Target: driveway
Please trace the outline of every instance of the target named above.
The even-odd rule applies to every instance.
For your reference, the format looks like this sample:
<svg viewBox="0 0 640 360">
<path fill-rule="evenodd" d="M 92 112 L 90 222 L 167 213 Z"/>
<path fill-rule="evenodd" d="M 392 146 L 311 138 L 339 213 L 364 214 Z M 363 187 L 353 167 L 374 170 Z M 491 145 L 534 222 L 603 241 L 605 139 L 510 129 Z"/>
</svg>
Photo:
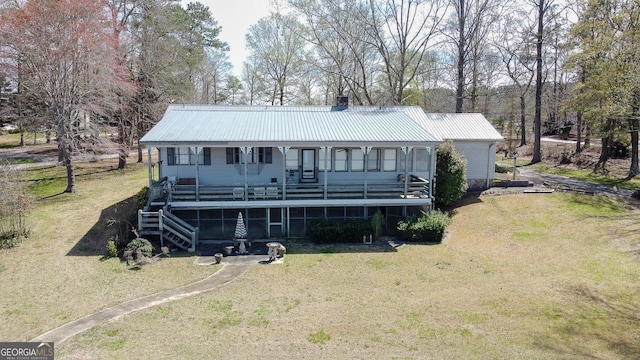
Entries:
<svg viewBox="0 0 640 360">
<path fill-rule="evenodd" d="M 521 179 L 530 181 L 536 186 L 542 186 L 562 190 L 579 192 L 593 194 L 601 194 L 615 196 L 629 197 L 633 194 L 633 190 L 623 189 L 619 188 L 566 177 L 558 175 L 540 173 L 526 168 L 519 168 L 520 176 Z"/>
</svg>

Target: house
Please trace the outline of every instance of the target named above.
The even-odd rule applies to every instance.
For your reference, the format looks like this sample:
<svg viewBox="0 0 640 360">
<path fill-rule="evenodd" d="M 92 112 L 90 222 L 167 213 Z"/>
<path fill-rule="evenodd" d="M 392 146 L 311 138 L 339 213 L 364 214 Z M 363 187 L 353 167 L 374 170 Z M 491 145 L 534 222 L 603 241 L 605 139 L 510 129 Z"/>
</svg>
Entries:
<svg viewBox="0 0 640 360">
<path fill-rule="evenodd" d="M 250 238 L 304 237 L 310 221 L 320 217 L 331 219 L 367 218 L 380 208 L 391 225 L 414 210 L 432 207 L 434 185 L 435 149 L 443 140 L 420 124 L 427 123 L 426 114 L 418 107 L 351 107 L 342 104 L 338 106 L 277 107 L 273 106 L 214 106 L 170 105 L 160 122 L 140 140 L 148 148 L 149 158 L 159 159 L 149 165 L 149 199 L 147 209 L 139 213 L 139 234 L 156 234 L 180 247 L 193 251 L 200 241 L 233 238 L 238 212 L 242 212 Z"/>
<path fill-rule="evenodd" d="M 429 113 L 422 117 L 415 117 L 422 127 L 441 139 L 452 141 L 457 151 L 467 159 L 466 177 L 470 190 L 485 189 L 491 187 L 495 174 L 496 142 L 504 140 L 500 134 L 482 114 L 476 113 Z"/>
</svg>

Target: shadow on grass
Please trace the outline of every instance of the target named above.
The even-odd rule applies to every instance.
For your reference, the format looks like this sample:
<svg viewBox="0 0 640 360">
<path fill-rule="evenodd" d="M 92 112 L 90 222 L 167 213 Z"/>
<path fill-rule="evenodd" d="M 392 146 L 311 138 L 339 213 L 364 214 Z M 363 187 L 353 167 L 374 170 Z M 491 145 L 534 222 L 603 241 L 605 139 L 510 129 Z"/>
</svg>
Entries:
<svg viewBox="0 0 640 360">
<path fill-rule="evenodd" d="M 127 236 L 130 229 L 132 220 L 136 215 L 134 198 L 131 197 L 102 210 L 99 219 L 91 228 L 73 247 L 67 254 L 67 256 L 96 256 L 105 255 L 108 240 L 117 237 L 121 239 Z"/>
<path fill-rule="evenodd" d="M 553 352 L 561 358 L 572 357 L 600 359 L 609 357 L 602 354 L 593 354 L 593 347 L 605 349 L 625 359 L 640 359 L 640 343 L 637 339 L 640 335 L 640 304 L 637 290 L 627 291 L 618 291 L 613 293 L 605 294 L 595 291 L 587 286 L 581 285 L 569 290 L 569 294 L 572 299 L 571 304 L 561 308 L 555 308 L 550 315 L 550 334 L 540 336 L 534 341 L 534 345 Z"/>
</svg>

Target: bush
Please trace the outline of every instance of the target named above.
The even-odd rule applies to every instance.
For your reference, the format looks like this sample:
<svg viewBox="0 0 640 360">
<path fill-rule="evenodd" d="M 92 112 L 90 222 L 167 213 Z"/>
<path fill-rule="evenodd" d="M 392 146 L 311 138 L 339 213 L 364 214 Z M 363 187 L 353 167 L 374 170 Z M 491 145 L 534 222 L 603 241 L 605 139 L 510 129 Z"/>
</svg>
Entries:
<svg viewBox="0 0 640 360">
<path fill-rule="evenodd" d="M 371 218 L 371 227 L 373 231 L 373 233 L 375 237 L 376 238 L 380 237 L 383 231 L 383 228 L 384 218 L 380 209 L 379 208 Z"/>
<path fill-rule="evenodd" d="M 363 237 L 372 233 L 373 229 L 370 222 L 363 219 L 361 220 L 334 221 L 321 218 L 311 222 L 309 230 L 309 236 L 312 242 L 325 244 L 330 243 L 346 243 L 361 242 Z"/>
<path fill-rule="evenodd" d="M 147 204 L 148 193 L 149 189 L 148 186 L 144 186 L 134 197 L 136 206 L 136 211 L 139 210 L 144 209 Z"/>
<path fill-rule="evenodd" d="M 466 173 L 466 160 L 460 154 L 456 152 L 452 143 L 449 141 L 438 147 L 437 154 L 436 175 L 435 198 L 437 207 L 450 205 L 461 198 L 467 190 Z"/>
<path fill-rule="evenodd" d="M 118 252 L 115 240 L 108 240 L 106 247 L 108 257 L 116 257 Z"/>
<path fill-rule="evenodd" d="M 621 159 L 625 159 L 629 157 L 630 155 L 629 145 L 630 145 L 627 141 L 619 140 L 614 140 L 611 146 L 611 157 L 614 158 Z"/>
<path fill-rule="evenodd" d="M 125 248 L 125 253 L 130 255 L 134 257 L 136 261 L 140 261 L 142 259 L 139 257 L 151 257 L 153 252 L 153 246 L 147 239 L 141 238 L 134 238 Z"/>
<path fill-rule="evenodd" d="M 406 241 L 431 242 L 440 243 L 444 236 L 445 231 L 451 220 L 446 213 L 436 210 L 419 218 L 412 217 L 399 222 L 397 227 L 401 234 L 402 239 Z"/>
<path fill-rule="evenodd" d="M 513 167 L 505 166 L 504 166 L 497 163 L 495 165 L 495 172 L 498 173 L 503 173 L 501 174 L 507 173 L 513 170 Z"/>
</svg>

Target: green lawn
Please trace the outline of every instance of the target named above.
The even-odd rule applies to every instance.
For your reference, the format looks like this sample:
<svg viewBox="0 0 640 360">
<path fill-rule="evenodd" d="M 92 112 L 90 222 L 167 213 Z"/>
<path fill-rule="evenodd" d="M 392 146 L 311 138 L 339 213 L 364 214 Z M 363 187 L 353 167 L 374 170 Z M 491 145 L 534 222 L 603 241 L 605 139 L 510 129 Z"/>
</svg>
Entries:
<svg viewBox="0 0 640 360">
<path fill-rule="evenodd" d="M 474 198 L 457 208 L 446 241 L 440 245 L 407 245 L 388 252 L 372 252 L 364 245 L 326 249 L 290 246 L 284 265 L 256 265 L 238 279 L 219 290 L 144 310 L 95 328 L 56 345 L 57 359 L 206 358 L 222 356 L 233 359 L 260 358 L 465 359 L 640 358 L 640 216 L 637 210 L 613 198 L 566 194 L 537 194 Z M 0 338 L 4 341 L 25 341 L 60 325 L 122 301 L 199 280 L 214 272 L 218 266 L 194 266 L 195 256 L 170 257 L 134 272 L 117 259 L 103 260 L 102 253 L 109 220 L 128 206 L 127 200 L 146 184 L 147 166 L 133 166 L 127 171 L 112 170 L 116 163 L 104 162 L 79 166 L 78 193 L 53 196 L 64 188 L 59 167 L 27 172 L 40 199 L 29 220 L 34 235 L 17 248 L 0 251 Z"/>
</svg>

